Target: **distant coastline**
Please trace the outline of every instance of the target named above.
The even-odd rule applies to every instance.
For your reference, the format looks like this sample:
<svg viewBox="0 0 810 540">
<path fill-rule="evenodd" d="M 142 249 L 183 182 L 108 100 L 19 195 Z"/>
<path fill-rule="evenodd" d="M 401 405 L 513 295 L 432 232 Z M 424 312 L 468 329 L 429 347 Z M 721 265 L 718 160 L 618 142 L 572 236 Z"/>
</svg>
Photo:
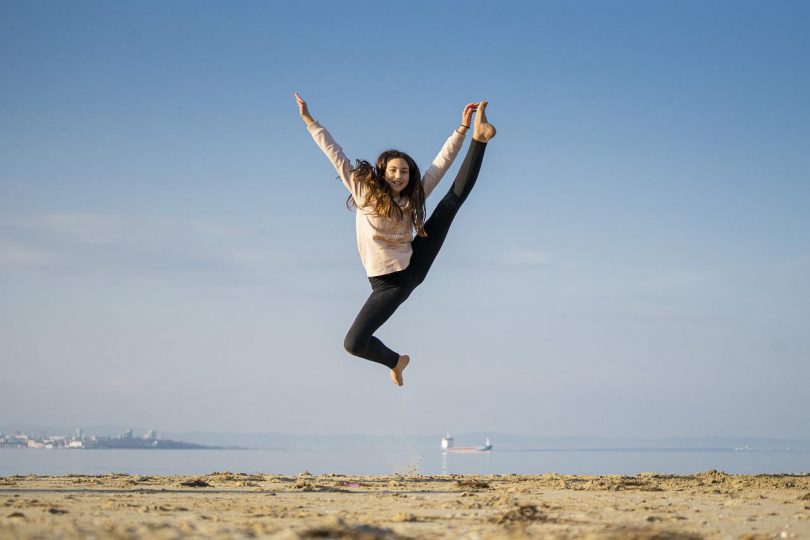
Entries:
<svg viewBox="0 0 810 540">
<path fill-rule="evenodd" d="M 155 430 L 149 430 L 141 437 L 135 437 L 131 428 L 119 436 L 86 436 L 81 429 L 76 429 L 71 436 L 49 434 L 45 432 L 35 433 L 23 433 L 17 429 L 13 435 L 4 434 L 0 431 L 0 448 L 35 449 L 66 449 L 75 450 L 98 449 L 141 449 L 145 450 L 168 449 L 188 450 L 193 449 L 220 449 L 224 447 L 206 445 L 170 439 L 159 439 Z"/>
</svg>

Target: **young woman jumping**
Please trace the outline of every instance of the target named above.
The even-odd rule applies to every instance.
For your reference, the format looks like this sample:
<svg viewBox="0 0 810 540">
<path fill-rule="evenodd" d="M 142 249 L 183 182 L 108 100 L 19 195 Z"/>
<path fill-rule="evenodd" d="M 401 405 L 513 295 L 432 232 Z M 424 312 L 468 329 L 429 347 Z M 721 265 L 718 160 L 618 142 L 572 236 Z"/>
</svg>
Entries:
<svg viewBox="0 0 810 540">
<path fill-rule="evenodd" d="M 295 93 L 300 115 L 314 140 L 331 161 L 348 192 L 347 206 L 356 208 L 356 230 L 358 250 L 372 288 L 372 292 L 346 335 L 344 346 L 349 353 L 389 367 L 392 383 L 403 386 L 403 371 L 410 361 L 409 356 L 394 352 L 373 335 L 391 316 L 425 278 L 442 245 L 455 216 L 475 184 L 487 143 L 497 132 L 485 117 L 486 101 L 467 104 L 462 114 L 462 124 L 447 140 L 423 177 L 413 159 L 405 153 L 395 150 L 387 150 L 378 157 L 375 165 L 359 159 L 354 167 L 326 129 L 313 119 L 304 100 Z M 425 220 L 425 201 L 454 161 L 461 147 L 474 112 L 475 116 L 472 142 L 452 186 L 438 204 L 429 219 Z"/>
</svg>

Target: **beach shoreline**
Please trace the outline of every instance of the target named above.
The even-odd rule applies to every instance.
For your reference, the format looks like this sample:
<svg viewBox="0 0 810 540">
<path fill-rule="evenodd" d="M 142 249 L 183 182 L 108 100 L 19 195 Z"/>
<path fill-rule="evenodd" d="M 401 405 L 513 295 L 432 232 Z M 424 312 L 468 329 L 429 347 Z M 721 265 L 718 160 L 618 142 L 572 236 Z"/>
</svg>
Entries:
<svg viewBox="0 0 810 540">
<path fill-rule="evenodd" d="M 686 475 L 653 474 L 592 476 L 552 474 L 532 475 L 405 475 L 371 476 L 328 474 L 275 475 L 220 472 L 199 476 L 126 475 L 0 476 L 0 538 L 107 538 L 363 538 L 650 538 L 688 539 L 695 538 L 810 538 L 810 474 L 731 475 L 716 471 Z"/>
</svg>

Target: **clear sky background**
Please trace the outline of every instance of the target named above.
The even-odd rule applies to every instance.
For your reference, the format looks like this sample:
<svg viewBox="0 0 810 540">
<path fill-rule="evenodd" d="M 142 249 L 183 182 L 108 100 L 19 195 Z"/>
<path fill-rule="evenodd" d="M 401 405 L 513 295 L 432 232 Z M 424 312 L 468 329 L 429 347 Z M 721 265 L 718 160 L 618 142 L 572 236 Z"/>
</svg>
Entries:
<svg viewBox="0 0 810 540">
<path fill-rule="evenodd" d="M 806 2 L 687 1 L 677 2 L 49 2 L 2 1 L 0 15 L 0 421 L 63 425 L 117 424 L 157 428 L 308 433 L 423 434 L 480 430 L 542 435 L 810 437 L 810 69 L 810 5 Z M 355 247 L 353 215 L 344 208 L 346 192 L 298 118 L 293 92 L 298 90 L 352 158 L 374 159 L 383 148 L 400 147 L 426 167 L 458 123 L 464 103 L 485 98 L 498 133 L 487 151 L 481 175 L 428 279 L 378 334 L 393 349 L 413 356 L 402 389 L 391 386 L 386 369 L 343 352 L 342 338 L 370 290 Z"/>
</svg>

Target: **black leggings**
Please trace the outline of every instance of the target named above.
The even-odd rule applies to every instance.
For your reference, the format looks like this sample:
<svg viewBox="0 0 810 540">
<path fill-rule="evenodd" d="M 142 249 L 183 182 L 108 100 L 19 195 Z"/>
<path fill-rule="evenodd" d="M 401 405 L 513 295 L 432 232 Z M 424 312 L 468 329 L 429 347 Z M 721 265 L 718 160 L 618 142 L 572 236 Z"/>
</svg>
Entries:
<svg viewBox="0 0 810 540">
<path fill-rule="evenodd" d="M 473 140 L 451 188 L 439 203 L 424 226 L 427 237 L 417 236 L 412 242 L 412 255 L 408 267 L 403 270 L 379 276 L 369 277 L 372 288 L 372 292 L 349 330 L 344 341 L 344 347 L 349 353 L 384 365 L 392 369 L 396 366 L 400 355 L 387 347 L 372 334 L 386 322 L 417 286 L 423 282 L 441 247 L 456 214 L 475 184 L 480 168 L 486 146 L 483 142 Z"/>
</svg>

